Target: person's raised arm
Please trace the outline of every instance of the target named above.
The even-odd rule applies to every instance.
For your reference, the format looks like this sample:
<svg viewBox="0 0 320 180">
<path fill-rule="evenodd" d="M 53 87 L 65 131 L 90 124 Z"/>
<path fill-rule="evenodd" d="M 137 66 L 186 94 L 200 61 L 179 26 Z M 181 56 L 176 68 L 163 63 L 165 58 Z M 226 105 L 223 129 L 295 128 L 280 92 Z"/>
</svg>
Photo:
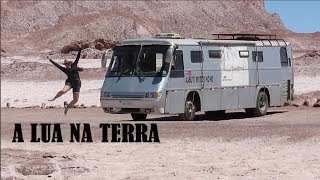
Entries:
<svg viewBox="0 0 320 180">
<path fill-rule="evenodd" d="M 60 65 L 52 60 L 50 58 L 49 60 L 50 62 L 62 71 L 65 72 L 65 68 Z"/>
<path fill-rule="evenodd" d="M 80 58 L 81 53 L 81 49 L 79 49 L 78 52 L 76 59 L 72 65 L 72 67 L 77 67 L 78 62 Z"/>
</svg>

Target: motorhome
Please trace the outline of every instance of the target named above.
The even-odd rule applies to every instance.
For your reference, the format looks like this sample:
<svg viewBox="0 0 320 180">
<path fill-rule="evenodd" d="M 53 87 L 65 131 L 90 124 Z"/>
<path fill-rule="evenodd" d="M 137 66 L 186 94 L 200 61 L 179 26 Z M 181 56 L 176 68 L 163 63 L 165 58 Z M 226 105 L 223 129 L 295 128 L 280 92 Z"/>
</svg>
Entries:
<svg viewBox="0 0 320 180">
<path fill-rule="evenodd" d="M 132 39 L 122 41 L 113 48 L 113 52 L 101 90 L 100 105 L 106 113 L 131 113 L 133 120 L 144 120 L 149 113 L 162 114 L 177 114 L 184 120 L 193 120 L 196 112 L 203 112 L 210 117 L 218 116 L 224 114 L 226 110 L 243 109 L 252 116 L 265 116 L 270 106 L 281 106 L 292 97 L 294 80 L 293 73 L 293 67 L 292 48 L 290 43 L 278 38 L 274 35 L 254 34 L 213 34 L 214 38 L 210 39 L 182 39 L 178 34 L 170 33 L 163 33 L 149 39 Z"/>
</svg>

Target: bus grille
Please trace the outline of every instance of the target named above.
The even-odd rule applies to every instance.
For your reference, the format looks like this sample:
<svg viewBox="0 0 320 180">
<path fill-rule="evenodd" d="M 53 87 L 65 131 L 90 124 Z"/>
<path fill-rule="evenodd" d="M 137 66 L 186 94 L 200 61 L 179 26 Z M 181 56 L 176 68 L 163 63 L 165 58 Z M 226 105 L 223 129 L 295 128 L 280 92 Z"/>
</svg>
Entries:
<svg viewBox="0 0 320 180">
<path fill-rule="evenodd" d="M 112 98 L 144 98 L 144 95 L 111 95 Z"/>
</svg>

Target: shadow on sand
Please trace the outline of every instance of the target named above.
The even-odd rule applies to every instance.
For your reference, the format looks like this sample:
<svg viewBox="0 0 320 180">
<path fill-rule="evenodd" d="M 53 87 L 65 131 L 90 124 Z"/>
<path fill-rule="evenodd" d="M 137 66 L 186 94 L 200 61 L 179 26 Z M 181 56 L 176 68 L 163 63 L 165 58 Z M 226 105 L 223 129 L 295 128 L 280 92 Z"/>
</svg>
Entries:
<svg viewBox="0 0 320 180">
<path fill-rule="evenodd" d="M 244 112 L 226 112 L 224 115 L 216 117 L 209 117 L 204 114 L 202 114 L 196 115 L 193 121 L 222 121 L 227 120 L 244 119 L 251 118 L 255 118 L 257 117 L 253 117 Z M 148 118 L 148 116 L 146 120 L 138 120 L 141 121 L 183 121 L 176 115 L 172 115 L 174 116 L 169 116 L 157 118 Z M 268 112 L 266 116 L 274 114 L 284 113 L 288 111 L 286 111 L 280 110 L 282 111 L 276 111 Z M 133 121 L 132 119 L 130 120 L 120 120 L 123 121 Z"/>
</svg>

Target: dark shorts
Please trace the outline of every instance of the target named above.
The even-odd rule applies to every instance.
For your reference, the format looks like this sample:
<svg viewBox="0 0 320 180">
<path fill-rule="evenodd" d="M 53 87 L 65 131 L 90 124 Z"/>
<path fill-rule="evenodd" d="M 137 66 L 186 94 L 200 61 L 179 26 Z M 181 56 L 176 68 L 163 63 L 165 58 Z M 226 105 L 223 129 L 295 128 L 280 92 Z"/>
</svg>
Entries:
<svg viewBox="0 0 320 180">
<path fill-rule="evenodd" d="M 73 93 L 76 92 L 80 92 L 81 85 L 81 81 L 79 80 L 72 81 L 66 80 L 65 85 L 66 85 L 73 89 Z"/>
</svg>

